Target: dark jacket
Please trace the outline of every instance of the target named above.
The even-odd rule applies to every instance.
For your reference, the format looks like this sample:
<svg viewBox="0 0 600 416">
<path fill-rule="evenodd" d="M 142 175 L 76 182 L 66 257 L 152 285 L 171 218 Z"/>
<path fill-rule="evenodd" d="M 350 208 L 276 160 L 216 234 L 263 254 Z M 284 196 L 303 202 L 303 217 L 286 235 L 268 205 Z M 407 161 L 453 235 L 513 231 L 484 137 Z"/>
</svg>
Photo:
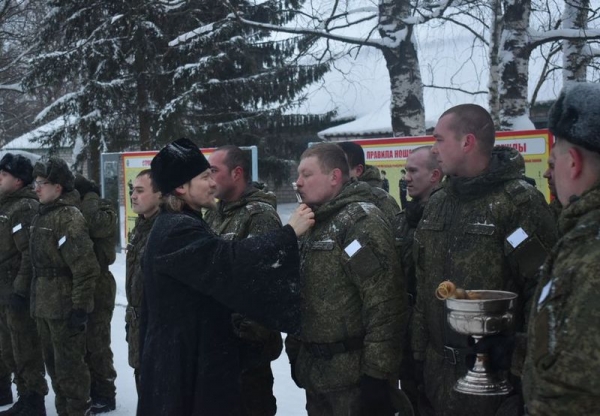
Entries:
<svg viewBox="0 0 600 416">
<path fill-rule="evenodd" d="M 226 241 L 216 237 L 199 214 L 189 211 L 181 213 L 162 212 L 156 220 L 148 240 L 142 263 L 144 275 L 144 295 L 142 307 L 140 332 L 141 348 L 141 386 L 137 415 L 142 416 L 221 416 L 235 416 L 240 414 L 240 367 L 237 342 L 231 330 L 231 308 L 261 322 L 275 330 L 296 333 L 299 328 L 300 309 L 299 258 L 296 236 L 292 228 L 287 226 L 264 235 L 237 242 Z"/>
</svg>

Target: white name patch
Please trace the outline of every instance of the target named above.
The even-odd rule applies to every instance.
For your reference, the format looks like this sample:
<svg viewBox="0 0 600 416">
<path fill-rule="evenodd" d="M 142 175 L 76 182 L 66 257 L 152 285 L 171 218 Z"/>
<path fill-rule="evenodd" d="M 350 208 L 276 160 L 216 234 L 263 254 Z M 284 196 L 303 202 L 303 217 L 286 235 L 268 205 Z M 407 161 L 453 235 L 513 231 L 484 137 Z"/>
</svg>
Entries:
<svg viewBox="0 0 600 416">
<path fill-rule="evenodd" d="M 20 223 L 18 224 L 12 228 L 12 234 L 14 234 L 22 229 L 22 224 Z"/>
<path fill-rule="evenodd" d="M 540 295 L 538 302 L 538 306 L 541 305 L 548 296 L 550 293 L 552 286 L 552 280 L 550 280 L 543 288 Z"/>
<path fill-rule="evenodd" d="M 352 242 L 344 249 L 350 258 L 351 257 L 362 247 L 359 241 L 357 240 L 355 240 Z"/>
<path fill-rule="evenodd" d="M 60 238 L 58 242 L 58 248 L 60 248 L 66 241 L 66 236 L 64 236 Z"/>
<path fill-rule="evenodd" d="M 511 245 L 514 248 L 518 247 L 522 242 L 528 238 L 528 236 L 526 232 L 520 227 L 510 235 L 508 236 L 507 240 Z"/>
</svg>

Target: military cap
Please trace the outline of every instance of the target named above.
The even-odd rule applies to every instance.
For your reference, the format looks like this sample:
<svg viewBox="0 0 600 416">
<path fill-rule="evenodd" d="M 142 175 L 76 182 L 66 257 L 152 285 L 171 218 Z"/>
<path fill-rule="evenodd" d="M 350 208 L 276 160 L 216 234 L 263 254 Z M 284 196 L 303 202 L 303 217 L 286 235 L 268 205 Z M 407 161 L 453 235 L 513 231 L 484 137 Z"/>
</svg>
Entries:
<svg viewBox="0 0 600 416">
<path fill-rule="evenodd" d="M 71 192 L 74 188 L 74 176 L 65 161 L 56 157 L 51 157 L 45 162 L 37 162 L 33 170 L 33 177 L 41 177 L 46 179 L 53 184 L 58 184 L 62 186 L 64 192 Z"/>
<path fill-rule="evenodd" d="M 33 167 L 31 162 L 28 158 L 18 154 L 7 153 L 0 161 L 0 170 L 6 171 L 16 178 L 21 179 L 25 185 L 29 185 L 33 180 L 33 173 L 32 175 Z"/>
</svg>

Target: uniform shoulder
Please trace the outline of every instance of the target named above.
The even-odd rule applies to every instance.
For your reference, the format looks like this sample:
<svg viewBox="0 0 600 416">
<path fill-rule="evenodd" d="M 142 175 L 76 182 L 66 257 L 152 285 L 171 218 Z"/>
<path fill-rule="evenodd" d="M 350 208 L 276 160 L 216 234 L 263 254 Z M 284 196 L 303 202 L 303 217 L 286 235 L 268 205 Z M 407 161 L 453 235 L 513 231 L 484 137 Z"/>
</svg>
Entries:
<svg viewBox="0 0 600 416">
<path fill-rule="evenodd" d="M 383 214 L 379 208 L 372 202 L 365 201 L 363 202 L 353 202 L 347 205 L 343 211 L 353 222 L 357 222 L 359 220 L 365 217 L 369 217 L 374 216 L 383 217 Z"/>
<path fill-rule="evenodd" d="M 504 190 L 514 205 L 519 206 L 534 201 L 544 200 L 543 196 L 539 190 L 524 179 L 519 178 L 507 181 L 504 185 Z"/>
<path fill-rule="evenodd" d="M 270 204 L 266 202 L 260 201 L 251 201 L 245 205 L 245 209 L 249 212 L 250 215 L 254 215 L 264 213 L 276 213 L 275 208 Z"/>
</svg>

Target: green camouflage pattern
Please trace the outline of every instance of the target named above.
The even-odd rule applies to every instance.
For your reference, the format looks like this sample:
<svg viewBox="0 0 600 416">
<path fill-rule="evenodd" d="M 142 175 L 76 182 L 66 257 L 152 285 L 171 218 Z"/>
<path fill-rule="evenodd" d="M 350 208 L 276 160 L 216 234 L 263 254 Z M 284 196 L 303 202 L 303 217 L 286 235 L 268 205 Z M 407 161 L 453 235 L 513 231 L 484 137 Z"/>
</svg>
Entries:
<svg viewBox="0 0 600 416">
<path fill-rule="evenodd" d="M 73 309 L 82 309 L 90 313 L 94 307 L 93 301 L 95 286 L 100 274 L 98 263 L 94 254 L 93 243 L 89 236 L 87 224 L 84 217 L 77 207 L 79 196 L 76 190 L 64 194 L 52 203 L 40 205 L 38 214 L 34 217 L 31 228 L 30 251 L 34 274 L 31 297 L 31 310 L 34 317 L 48 319 L 68 319 Z"/>
<path fill-rule="evenodd" d="M 245 413 L 249 416 L 259 416 L 276 415 L 276 400 L 272 392 L 273 386 L 273 375 L 270 366 L 270 362 L 278 358 L 283 348 L 283 341 L 279 332 L 266 329 L 258 323 L 247 318 L 239 316 L 239 320 L 234 318 L 234 331 L 241 339 L 242 391 Z M 276 196 L 270 192 L 266 192 L 258 183 L 249 186 L 245 192 L 239 200 L 230 202 L 220 201 L 216 210 L 206 212 L 204 219 L 217 234 L 226 240 L 239 240 L 280 228 L 282 224 L 276 210 Z"/>
<path fill-rule="evenodd" d="M 0 366 L 0 386 L 5 388 L 6 384 L 2 384 L 2 380 L 8 379 L 8 385 L 10 385 L 11 379 L 11 374 L 16 373 L 16 367 L 14 359 L 13 352 L 10 330 L 8 326 L 8 318 L 7 318 L 9 306 L 5 305 L 0 305 L 0 356 L 2 362 Z M 23 383 L 17 378 L 15 378 L 15 383 L 17 386 L 18 393 L 21 394 L 25 392 Z"/>
<path fill-rule="evenodd" d="M 113 275 L 109 270 L 109 265 L 115 262 L 116 256 L 116 244 L 118 236 L 118 231 L 117 227 L 118 215 L 115 209 L 109 201 L 101 198 L 94 192 L 88 192 L 82 197 L 79 207 L 88 225 L 89 234 L 92 241 L 94 250 L 101 272 L 96 284 L 94 295 L 94 309 L 89 316 L 86 333 L 87 343 L 86 362 L 89 368 L 91 379 L 91 398 L 114 398 L 116 393 L 115 380 L 117 375 L 113 363 L 113 353 L 111 349 L 111 323 L 115 305 L 116 291 L 116 283 Z"/>
<path fill-rule="evenodd" d="M 557 223 L 562 211 L 562 205 L 558 199 L 557 197 L 554 197 L 550 203 L 549 206 Z"/>
<path fill-rule="evenodd" d="M 411 340 L 414 359 L 424 362 L 424 389 L 437 415 L 463 415 L 466 408 L 471 415 L 513 414 L 504 408 L 510 402 L 515 410 L 518 406 L 518 396 L 469 396 L 453 392 L 454 382 L 468 371 L 462 356 L 456 366 L 444 357 L 444 345 L 462 349 L 468 347 L 468 338 L 451 330 L 446 324 L 444 304 L 433 296 L 437 287 L 443 280 L 451 280 L 459 287 L 466 289 L 506 290 L 519 294 L 515 318 L 517 331 L 526 331 L 526 316 L 537 281 L 540 267 L 557 238 L 555 223 L 543 195 L 521 177 L 515 149 L 495 147 L 489 167 L 482 175 L 472 178 L 450 178 L 431 195 L 415 234 L 413 246 L 417 280 L 417 299 L 411 326 Z M 506 239 L 521 227 L 528 237 L 514 248 Z"/>
<path fill-rule="evenodd" d="M 559 222 L 560 239 L 542 268 L 542 275 L 534 299 L 529 326 L 527 355 L 523 377 L 523 388 L 529 415 L 534 416 L 567 415 L 596 415 L 600 413 L 600 336 L 597 331 L 600 324 L 600 310 L 597 305 L 600 295 L 600 185 L 596 185 L 563 210 Z"/>
<path fill-rule="evenodd" d="M 29 253 L 29 230 L 33 218 L 37 213 L 39 204 L 36 195 L 30 187 L 24 187 L 14 192 L 0 196 L 0 304 L 8 304 L 10 295 L 16 293 L 25 298 L 29 298 L 32 275 L 32 268 Z"/>
<path fill-rule="evenodd" d="M 70 328 L 66 319 L 49 319 L 37 318 L 37 326 L 41 341 L 47 370 L 51 378 L 53 390 L 56 394 L 55 403 L 57 414 L 61 416 L 85 416 L 90 404 L 90 374 L 84 360 L 86 352 L 86 338 L 85 331 L 78 328 Z"/>
<path fill-rule="evenodd" d="M 148 237 L 158 213 L 147 219 L 141 216 L 136 219 L 135 227 L 129 235 L 129 242 L 127 246 L 126 263 L 126 294 L 128 303 L 125 318 L 126 326 L 127 330 L 126 337 L 128 344 L 128 361 L 130 366 L 138 371 L 140 367 L 139 317 L 140 309 L 142 304 L 143 294 L 143 276 L 141 264 Z"/>
<path fill-rule="evenodd" d="M 301 239 L 301 273 L 304 278 L 302 320 L 299 341 L 289 335 L 286 339 L 286 350 L 291 362 L 295 364 L 295 374 L 300 385 L 311 393 L 324 393 L 357 388 L 361 374 L 380 379 L 397 379 L 400 362 L 402 358 L 402 343 L 408 316 L 406 295 L 403 280 L 396 277 L 402 275 L 388 221 L 374 204 L 371 189 L 367 184 L 352 180 L 343 187 L 339 195 L 314 210 L 316 223 Z M 335 355 L 330 359 L 313 356 L 306 348 L 305 343 L 337 343 L 354 338 L 363 338 L 363 348 Z M 345 249 L 353 242 L 355 247 L 358 241 L 361 247 L 350 255 Z"/>
</svg>

